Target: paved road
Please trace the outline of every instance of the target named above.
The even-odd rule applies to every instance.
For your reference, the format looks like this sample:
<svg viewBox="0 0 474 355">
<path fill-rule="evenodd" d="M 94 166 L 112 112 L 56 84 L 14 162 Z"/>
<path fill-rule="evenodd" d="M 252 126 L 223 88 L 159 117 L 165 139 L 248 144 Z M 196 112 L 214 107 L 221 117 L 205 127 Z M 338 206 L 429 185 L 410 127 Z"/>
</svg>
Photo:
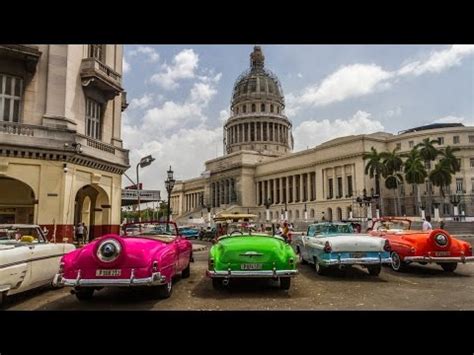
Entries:
<svg viewBox="0 0 474 355">
<path fill-rule="evenodd" d="M 369 276 L 365 269 L 355 267 L 347 270 L 334 272 L 329 276 L 320 276 L 308 265 L 299 265 L 300 274 L 295 278 L 289 291 L 279 290 L 277 282 L 254 280 L 234 283 L 231 287 L 220 290 L 214 290 L 210 281 L 205 276 L 208 249 L 195 252 L 195 261 L 191 267 L 191 277 L 187 279 L 176 279 L 172 296 L 165 300 L 155 300 L 148 293 L 133 289 L 104 289 L 96 293 L 91 301 L 79 302 L 75 296 L 71 295 L 68 288 L 53 290 L 46 288 L 32 291 L 10 297 L 6 306 L 6 310 L 158 310 L 162 309 L 181 310 L 287 310 L 310 309 L 327 310 L 350 309 L 360 310 L 395 309 L 445 310 L 474 310 L 474 264 L 459 265 L 454 273 L 446 273 L 438 266 L 428 266 L 414 265 L 407 273 L 397 273 L 385 267 L 379 277 Z"/>
</svg>

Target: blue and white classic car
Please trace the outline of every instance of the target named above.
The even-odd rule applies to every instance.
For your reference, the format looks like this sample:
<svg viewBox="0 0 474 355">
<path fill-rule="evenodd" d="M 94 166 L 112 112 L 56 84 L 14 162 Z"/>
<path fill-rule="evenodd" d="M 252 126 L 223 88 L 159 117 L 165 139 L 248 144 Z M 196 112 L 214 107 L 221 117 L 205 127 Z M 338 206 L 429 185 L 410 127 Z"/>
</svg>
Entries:
<svg viewBox="0 0 474 355">
<path fill-rule="evenodd" d="M 307 231 L 307 235 L 299 235 L 294 237 L 291 242 L 293 247 L 298 255 L 301 264 L 313 263 L 318 274 L 324 274 L 332 267 L 343 267 L 353 265 L 360 265 L 367 268 L 370 275 L 379 276 L 382 264 L 391 264 L 390 252 L 391 248 L 388 240 L 371 236 L 364 234 L 354 234 L 352 225 L 348 223 L 316 223 L 310 225 Z"/>
</svg>

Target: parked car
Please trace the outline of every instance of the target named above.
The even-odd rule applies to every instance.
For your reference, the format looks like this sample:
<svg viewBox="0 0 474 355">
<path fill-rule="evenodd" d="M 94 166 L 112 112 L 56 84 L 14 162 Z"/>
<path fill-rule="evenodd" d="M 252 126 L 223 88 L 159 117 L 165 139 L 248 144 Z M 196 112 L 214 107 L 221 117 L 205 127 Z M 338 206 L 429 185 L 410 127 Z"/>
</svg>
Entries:
<svg viewBox="0 0 474 355">
<path fill-rule="evenodd" d="M 79 300 L 90 299 L 96 290 L 106 287 L 129 287 L 148 286 L 157 298 L 166 298 L 170 296 L 172 291 L 172 279 L 179 274 L 184 278 L 190 277 L 190 263 L 192 259 L 192 247 L 191 243 L 179 235 L 177 225 L 172 222 L 148 222 L 145 224 L 138 224 L 138 230 L 126 228 L 124 235 L 109 234 L 95 240 L 84 247 L 69 253 L 61 259 L 60 270 L 55 277 L 54 284 L 73 287 L 73 292 Z"/>
<path fill-rule="evenodd" d="M 180 235 L 186 238 L 194 238 L 194 239 L 198 238 L 200 234 L 200 230 L 198 228 L 188 227 L 179 227 L 179 229 L 178 230 Z"/>
<path fill-rule="evenodd" d="M 389 241 L 392 247 L 391 255 L 392 259 L 391 268 L 396 271 L 402 271 L 406 269 L 410 263 L 416 262 L 423 265 L 430 263 L 435 263 L 441 266 L 444 271 L 453 272 L 457 267 L 458 263 L 474 262 L 471 244 L 453 237 L 445 230 L 441 229 L 437 229 L 429 231 L 411 230 L 411 221 L 407 219 L 385 217 L 374 221 L 372 230 L 370 234 L 375 237 L 382 237 Z"/>
<path fill-rule="evenodd" d="M 22 224 L 0 224 L 0 305 L 7 296 L 15 294 L 52 283 L 54 276 L 58 272 L 60 259 L 63 255 L 75 249 L 74 244 L 60 243 L 48 243 L 46 236 L 38 225 Z"/>
<path fill-rule="evenodd" d="M 291 284 L 291 278 L 297 274 L 296 263 L 296 256 L 292 248 L 281 237 L 262 233 L 254 233 L 250 227 L 246 230 L 242 230 L 240 224 L 234 225 L 228 224 L 227 229 L 228 233 L 217 238 L 210 250 L 209 254 L 207 276 L 211 278 L 214 288 L 218 288 L 222 285 L 227 285 L 232 278 L 266 278 L 280 281 L 280 288 L 288 290 Z"/>
<path fill-rule="evenodd" d="M 314 264 L 317 274 L 324 274 L 333 267 L 337 267 L 341 268 L 346 266 L 359 265 L 367 268 L 370 275 L 379 276 L 382 264 L 391 264 L 390 251 L 390 243 L 386 240 L 382 238 L 375 238 L 365 234 L 354 234 L 353 226 L 349 223 L 335 223 L 327 222 L 325 223 L 317 223 L 309 225 L 307 231 L 307 235 L 295 235 L 292 239 L 292 245 L 296 251 L 302 264 L 310 263 Z"/>
</svg>

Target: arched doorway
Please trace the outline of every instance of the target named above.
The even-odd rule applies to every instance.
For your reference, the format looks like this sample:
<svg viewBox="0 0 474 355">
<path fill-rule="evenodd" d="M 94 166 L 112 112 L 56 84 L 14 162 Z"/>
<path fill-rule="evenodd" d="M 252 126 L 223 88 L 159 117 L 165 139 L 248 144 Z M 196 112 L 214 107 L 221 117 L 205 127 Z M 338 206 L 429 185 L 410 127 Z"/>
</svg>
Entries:
<svg viewBox="0 0 474 355">
<path fill-rule="evenodd" d="M 6 177 L 0 177 L 0 224 L 5 223 L 32 224 L 36 222 L 35 213 L 35 205 L 37 203 L 33 189 L 28 185 L 19 180 Z"/>
<path fill-rule="evenodd" d="M 342 209 L 339 207 L 337 207 L 336 211 L 337 217 L 337 221 L 341 221 L 342 219 Z"/>
<path fill-rule="evenodd" d="M 109 198 L 106 192 L 100 187 L 91 185 L 87 185 L 78 190 L 76 195 L 75 202 L 74 225 L 77 226 L 81 221 L 85 224 L 87 229 L 87 233 L 84 237 L 86 243 L 87 242 L 104 234 L 112 232 L 111 229 L 111 219 Z"/>
<path fill-rule="evenodd" d="M 333 220 L 332 209 L 333 208 L 327 208 L 327 221 L 331 221 Z"/>
</svg>

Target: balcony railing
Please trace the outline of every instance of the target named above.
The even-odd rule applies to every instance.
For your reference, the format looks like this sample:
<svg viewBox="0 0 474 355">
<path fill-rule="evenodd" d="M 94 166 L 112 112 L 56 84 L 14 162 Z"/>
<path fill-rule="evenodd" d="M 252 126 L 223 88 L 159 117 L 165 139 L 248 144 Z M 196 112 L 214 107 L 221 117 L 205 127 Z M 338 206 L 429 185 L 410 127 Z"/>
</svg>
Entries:
<svg viewBox="0 0 474 355">
<path fill-rule="evenodd" d="M 96 87 L 101 90 L 109 93 L 111 99 L 123 91 L 121 84 L 121 75 L 105 64 L 94 58 L 86 58 L 82 60 L 80 71 L 83 86 L 87 86 L 91 85 Z"/>
<path fill-rule="evenodd" d="M 0 133 L 15 135 L 22 136 L 34 136 L 34 129 L 28 125 L 21 125 L 17 123 L 9 122 L 1 122 L 0 125 Z"/>
<path fill-rule="evenodd" d="M 275 117 L 283 119 L 287 119 L 287 118 L 284 114 L 280 113 L 262 112 L 250 112 L 245 113 L 234 114 L 229 118 L 232 119 L 237 118 L 256 117 Z"/>
</svg>

